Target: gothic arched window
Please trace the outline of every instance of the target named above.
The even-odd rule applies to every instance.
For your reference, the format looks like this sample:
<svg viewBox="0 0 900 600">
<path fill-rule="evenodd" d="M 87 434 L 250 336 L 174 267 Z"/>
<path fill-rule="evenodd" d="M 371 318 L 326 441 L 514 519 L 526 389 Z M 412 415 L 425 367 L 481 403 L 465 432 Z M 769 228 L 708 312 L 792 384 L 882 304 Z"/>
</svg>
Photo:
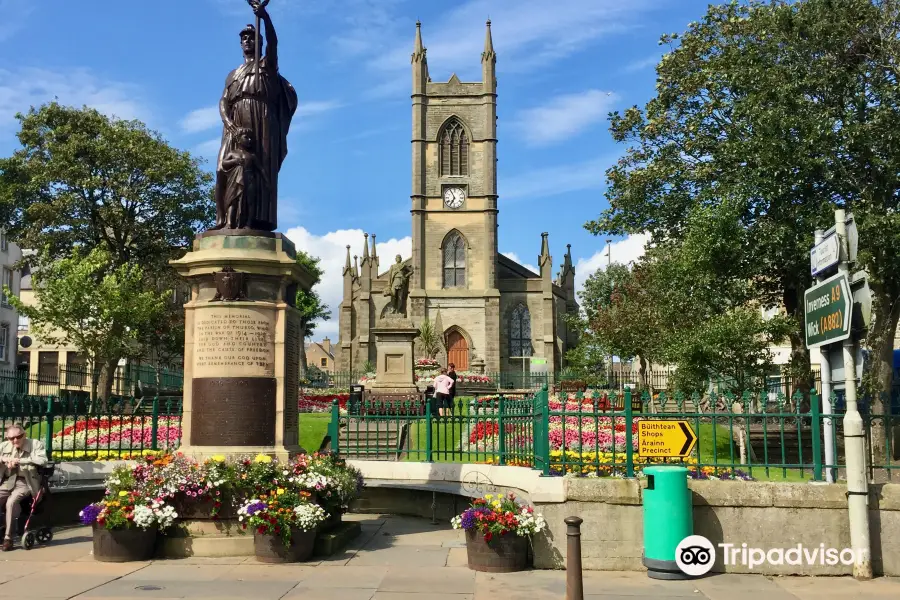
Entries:
<svg viewBox="0 0 900 600">
<path fill-rule="evenodd" d="M 443 247 L 443 288 L 462 287 L 466 286 L 466 271 L 465 267 L 466 253 L 466 245 L 465 241 L 459 232 L 452 232 L 445 240 Z"/>
<path fill-rule="evenodd" d="M 510 357 L 526 357 L 532 355 L 531 331 L 530 314 L 527 308 L 524 304 L 519 304 L 510 315 L 508 335 Z"/>
<path fill-rule="evenodd" d="M 468 174 L 468 157 L 469 141 L 462 125 L 458 119 L 452 118 L 445 124 L 440 140 L 441 176 L 459 176 Z"/>
</svg>

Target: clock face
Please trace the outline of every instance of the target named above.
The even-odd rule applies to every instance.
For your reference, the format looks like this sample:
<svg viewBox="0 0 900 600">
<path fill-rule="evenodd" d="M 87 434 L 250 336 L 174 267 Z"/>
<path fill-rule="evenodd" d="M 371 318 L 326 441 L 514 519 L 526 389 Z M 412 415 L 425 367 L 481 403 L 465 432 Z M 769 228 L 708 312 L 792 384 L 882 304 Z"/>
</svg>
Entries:
<svg viewBox="0 0 900 600">
<path fill-rule="evenodd" d="M 447 207 L 452 208 L 460 208 L 462 205 L 465 198 L 465 193 L 463 189 L 456 187 L 446 188 L 444 192 L 444 202 Z"/>
</svg>

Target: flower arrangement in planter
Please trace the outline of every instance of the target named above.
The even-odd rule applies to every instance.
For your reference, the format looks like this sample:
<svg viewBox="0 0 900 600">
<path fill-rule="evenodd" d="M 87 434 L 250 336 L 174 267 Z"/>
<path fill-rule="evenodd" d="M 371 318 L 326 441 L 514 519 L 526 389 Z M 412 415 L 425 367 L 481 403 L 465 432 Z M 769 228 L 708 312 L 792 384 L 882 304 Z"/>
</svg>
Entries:
<svg viewBox="0 0 900 600">
<path fill-rule="evenodd" d="M 307 560 L 313 553 L 317 528 L 327 519 L 327 514 L 321 506 L 310 501 L 311 493 L 303 491 L 295 492 L 288 488 L 276 488 L 271 495 L 262 495 L 249 501 L 238 510 L 238 518 L 244 528 L 252 528 L 254 535 L 254 545 L 257 559 L 262 562 L 295 562 Z"/>
<path fill-rule="evenodd" d="M 351 502 L 360 496 L 364 483 L 361 473 L 337 455 L 322 453 L 315 453 L 304 457 L 298 457 L 294 463 L 294 474 L 290 481 L 304 490 L 315 492 L 318 502 L 325 510 L 328 516 L 327 529 L 340 524 L 342 515 L 348 510 Z"/>
<path fill-rule="evenodd" d="M 79 514 L 82 523 L 93 527 L 93 553 L 96 560 L 107 562 L 123 562 L 149 559 L 153 554 L 157 533 L 170 527 L 178 516 L 174 507 L 166 501 L 158 479 L 145 477 L 140 465 L 133 467 L 123 465 L 115 468 L 107 479 L 107 488 L 101 501 L 87 505 Z"/>
<path fill-rule="evenodd" d="M 465 511 L 451 520 L 453 528 L 465 530 L 469 568 L 477 571 L 496 572 L 511 572 L 523 570 L 526 566 L 529 542 L 532 536 L 546 528 L 546 523 L 541 515 L 534 512 L 533 508 L 519 503 L 514 494 L 489 494 L 482 498 L 475 499 Z"/>
</svg>

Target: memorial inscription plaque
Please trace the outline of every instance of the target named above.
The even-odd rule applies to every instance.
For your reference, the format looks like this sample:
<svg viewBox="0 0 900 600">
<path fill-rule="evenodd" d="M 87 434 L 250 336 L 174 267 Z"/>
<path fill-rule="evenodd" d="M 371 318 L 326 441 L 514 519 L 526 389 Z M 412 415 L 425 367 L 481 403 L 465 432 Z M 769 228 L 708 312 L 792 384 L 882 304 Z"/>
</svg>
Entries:
<svg viewBox="0 0 900 600">
<path fill-rule="evenodd" d="M 239 307 L 218 307 L 197 312 L 194 331 L 194 357 L 193 374 L 194 378 L 221 377 L 224 372 L 231 377 L 273 377 L 275 373 L 274 318 L 263 311 Z"/>
</svg>

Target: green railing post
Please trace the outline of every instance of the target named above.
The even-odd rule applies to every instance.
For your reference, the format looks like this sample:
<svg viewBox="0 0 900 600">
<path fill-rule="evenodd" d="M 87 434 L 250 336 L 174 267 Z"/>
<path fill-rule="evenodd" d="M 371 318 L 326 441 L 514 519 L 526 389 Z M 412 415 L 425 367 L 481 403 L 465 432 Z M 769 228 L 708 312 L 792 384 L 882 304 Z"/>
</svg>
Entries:
<svg viewBox="0 0 900 600">
<path fill-rule="evenodd" d="M 331 449 L 334 454 L 339 454 L 339 440 L 340 422 L 339 424 L 340 414 L 339 403 L 338 399 L 334 399 L 332 403 L 331 416 L 331 421 L 329 424 L 329 433 L 331 445 Z"/>
<path fill-rule="evenodd" d="M 625 428 L 626 462 L 626 478 L 634 478 L 633 443 L 633 436 L 632 432 L 633 420 L 633 412 L 631 388 L 625 389 Z M 613 449 L 615 446 L 615 416 L 613 419 Z"/>
<path fill-rule="evenodd" d="M 540 441 L 541 451 L 542 470 L 544 476 L 550 476 L 550 452 L 549 429 L 549 402 L 548 389 L 545 384 L 539 393 L 536 397 L 540 405 L 541 417 L 540 421 L 541 431 L 538 440 Z"/>
<path fill-rule="evenodd" d="M 822 432 L 821 421 L 821 416 L 819 404 L 819 399 L 814 387 L 810 394 L 811 429 L 812 441 L 813 465 L 813 475 L 815 481 L 821 481 L 822 477 L 823 465 L 821 447 L 821 436 Z"/>
<path fill-rule="evenodd" d="M 158 450 L 158 432 L 159 410 L 159 396 L 154 395 L 152 403 L 151 426 L 151 450 L 156 451 Z"/>
<path fill-rule="evenodd" d="M 427 462 L 433 462 L 433 455 L 432 426 L 432 405 L 431 398 L 427 396 L 425 404 L 425 423 L 426 429 L 425 433 L 426 437 L 425 460 Z"/>
<path fill-rule="evenodd" d="M 52 460 L 52 446 L 53 432 L 54 410 L 54 397 L 50 395 L 47 399 L 46 410 L 46 418 L 47 428 L 44 437 L 44 443 L 46 452 L 48 459 Z"/>
<path fill-rule="evenodd" d="M 498 465 L 506 465 L 506 447 L 505 424 L 505 399 L 503 394 L 500 394 L 498 401 L 498 413 L 497 417 L 498 429 Z"/>
</svg>

